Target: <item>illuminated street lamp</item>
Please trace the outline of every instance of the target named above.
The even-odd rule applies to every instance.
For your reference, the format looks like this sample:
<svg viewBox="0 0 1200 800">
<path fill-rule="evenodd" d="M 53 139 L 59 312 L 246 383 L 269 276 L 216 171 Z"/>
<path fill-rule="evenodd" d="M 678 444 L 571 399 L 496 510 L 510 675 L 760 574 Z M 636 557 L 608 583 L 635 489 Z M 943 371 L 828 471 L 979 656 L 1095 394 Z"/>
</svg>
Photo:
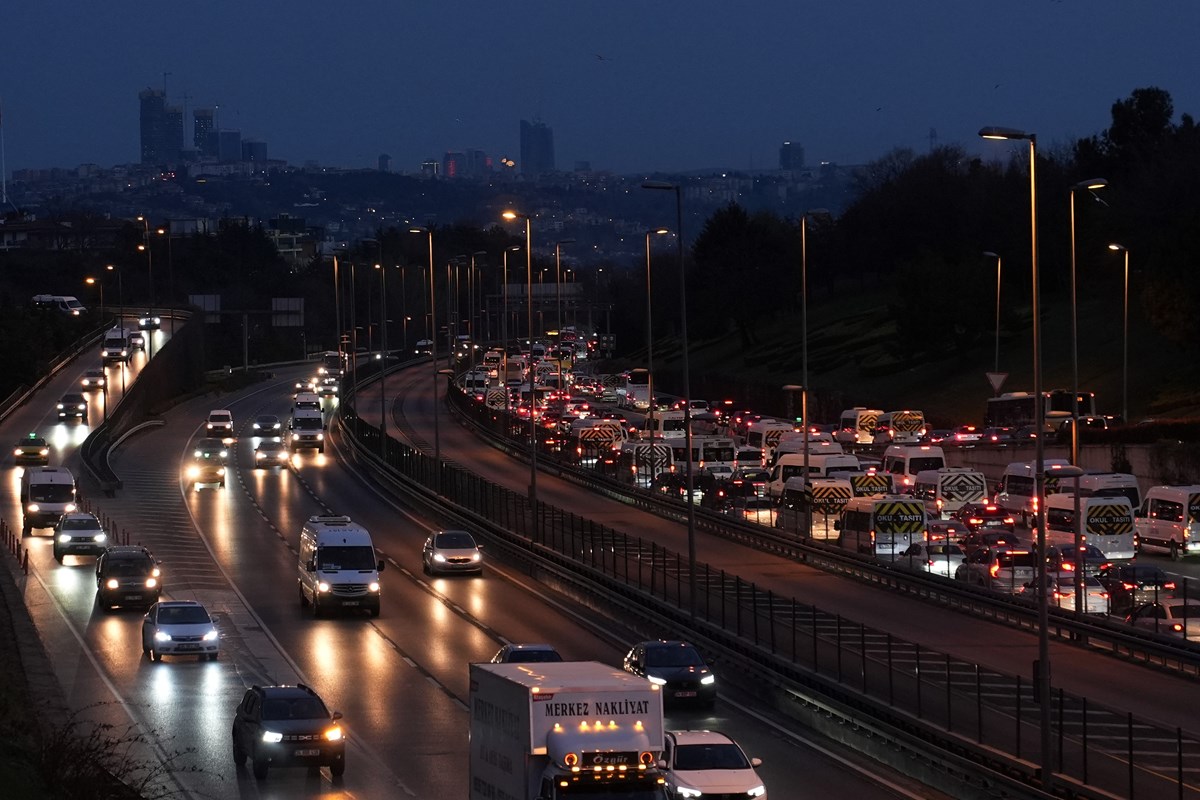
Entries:
<svg viewBox="0 0 1200 800">
<path fill-rule="evenodd" d="M 436 353 L 436 306 L 433 237 L 433 232 L 431 228 L 423 227 L 412 227 L 409 233 L 426 233 L 428 238 L 428 258 L 429 292 L 431 324 L 430 343 L 432 371 L 432 393 L 434 408 L 434 425 L 435 467 L 437 474 L 437 487 L 440 493 L 441 481 L 440 436 L 438 398 L 438 369 Z"/>
<path fill-rule="evenodd" d="M 149 316 L 153 316 L 154 306 L 154 290 L 153 273 L 152 250 L 150 243 L 148 219 L 144 216 L 138 215 L 137 220 L 143 223 L 144 233 L 144 244 L 138 248 L 143 249 L 146 253 L 147 257 L 148 271 L 149 295 L 149 308 L 148 312 Z M 153 342 L 153 337 L 151 336 L 149 341 Z"/>
<path fill-rule="evenodd" d="M 647 388 L 649 404 L 649 410 L 648 414 L 649 422 L 648 429 L 651 433 L 651 444 L 653 444 L 655 401 L 653 353 L 652 316 L 651 267 L 651 235 L 666 235 L 670 231 L 664 227 L 652 230 L 647 230 L 645 234 L 646 276 L 646 295 L 647 361 L 648 379 Z"/>
<path fill-rule="evenodd" d="M 169 300 L 173 305 L 174 301 L 173 266 L 172 241 L 173 237 L 169 228 L 169 221 L 167 229 L 161 228 L 157 229 L 157 234 L 167 236 L 168 248 L 168 294 Z M 173 335 L 175 328 L 175 317 L 172 312 L 170 319 L 170 330 Z"/>
<path fill-rule="evenodd" d="M 676 229 L 680 292 L 680 328 L 682 347 L 682 376 L 683 382 L 686 466 L 687 533 L 688 543 L 689 593 L 689 615 L 694 619 L 696 614 L 696 577 L 694 477 L 693 439 L 691 416 L 691 399 L 689 365 L 689 347 L 687 323 L 687 299 L 684 263 L 682 219 L 682 200 L 681 185 L 658 181 L 647 181 L 642 183 L 643 189 L 672 191 L 675 196 L 677 215 Z"/>
<path fill-rule="evenodd" d="M 386 460 L 387 424 L 386 383 L 388 350 L 387 341 L 387 322 L 386 301 L 387 297 L 386 280 L 387 269 L 380 264 L 375 264 L 374 268 L 379 271 L 381 279 L 380 323 L 381 329 L 380 351 L 382 356 L 380 367 L 379 381 L 380 385 L 381 433 L 381 454 Z"/>
<path fill-rule="evenodd" d="M 510 221 L 525 219 L 525 248 L 527 259 L 527 322 L 530 344 L 530 360 L 528 373 L 529 401 L 530 465 L 531 466 L 529 492 L 530 505 L 536 505 L 537 445 L 537 434 L 534 410 L 534 387 L 535 369 L 532 363 L 533 345 L 532 282 L 531 221 L 528 215 L 509 210 L 502 213 L 502 217 Z"/>
<path fill-rule="evenodd" d="M 1000 317 L 1001 277 L 1002 260 L 1000 255 L 994 252 L 986 251 L 981 254 L 988 258 L 994 258 L 996 261 L 996 290 L 995 313 L 995 346 L 994 373 L 999 374 L 999 339 Z"/>
<path fill-rule="evenodd" d="M 801 405 L 803 461 L 806 501 L 804 505 L 805 511 L 804 534 L 805 538 L 811 537 L 811 491 L 809 487 L 810 473 L 809 435 L 810 425 L 808 406 L 808 392 L 809 388 L 808 371 L 807 283 L 807 237 L 808 219 L 814 215 L 829 215 L 828 209 L 810 209 L 801 216 L 801 296 L 802 362 Z"/>
<path fill-rule="evenodd" d="M 1122 420 L 1126 425 L 1129 421 L 1127 398 L 1128 398 L 1128 352 L 1129 328 L 1128 324 L 1129 308 L 1129 249 L 1121 244 L 1113 243 L 1108 245 L 1109 250 L 1124 253 L 1124 280 L 1123 303 L 1123 370 L 1122 393 Z"/>
<path fill-rule="evenodd" d="M 1070 278 L 1071 304 L 1072 377 L 1071 463 L 1075 465 L 1079 464 L 1079 402 L 1078 367 L 1078 333 L 1076 243 L 1075 204 L 1076 192 L 1080 190 L 1095 191 L 1108 185 L 1107 179 L 1095 178 L 1078 182 L 1070 188 L 1070 216 L 1071 271 Z"/>
<path fill-rule="evenodd" d="M 509 315 L 508 284 L 508 253 L 513 252 L 520 252 L 521 246 L 510 246 L 505 248 L 502 255 L 503 269 L 502 277 L 503 283 L 503 291 L 502 338 L 503 356 L 501 362 L 503 373 L 499 375 L 499 381 L 504 391 L 506 423 L 506 439 L 511 436 L 512 428 L 510 394 L 507 382 L 509 353 L 508 349 L 509 343 L 508 323 Z"/>
<path fill-rule="evenodd" d="M 97 286 L 99 290 L 100 305 L 99 312 L 100 318 L 103 319 L 104 311 L 104 288 L 103 281 L 92 277 L 85 277 L 85 283 L 90 286 Z"/>
<path fill-rule="evenodd" d="M 1050 669 L 1048 631 L 1048 599 L 1046 590 L 1045 461 L 1044 443 L 1045 437 L 1045 404 L 1042 391 L 1040 326 L 1040 282 L 1038 259 L 1036 185 L 1036 134 L 1006 127 L 984 127 L 979 132 L 979 136 L 986 139 L 1003 140 L 1024 140 L 1029 142 L 1032 309 L 1033 369 L 1033 392 L 1035 399 L 1035 483 L 1037 539 L 1036 579 L 1040 588 L 1038 600 L 1038 659 L 1035 665 L 1035 689 L 1039 700 L 1040 720 L 1040 747 L 1042 790 L 1049 791 L 1053 781 L 1051 759 Z"/>
</svg>

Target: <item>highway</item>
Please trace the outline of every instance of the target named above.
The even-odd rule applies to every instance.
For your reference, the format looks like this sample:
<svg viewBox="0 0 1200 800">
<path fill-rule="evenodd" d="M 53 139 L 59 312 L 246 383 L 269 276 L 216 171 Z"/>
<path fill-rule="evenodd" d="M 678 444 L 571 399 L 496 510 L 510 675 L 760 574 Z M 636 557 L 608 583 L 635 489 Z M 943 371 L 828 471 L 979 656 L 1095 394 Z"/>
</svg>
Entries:
<svg viewBox="0 0 1200 800">
<path fill-rule="evenodd" d="M 290 367 L 264 383 L 230 395 L 191 397 L 162 414 L 162 425 L 141 431 L 113 451 L 112 465 L 125 484 L 116 498 L 103 498 L 83 481 L 85 504 L 163 561 L 164 598 L 200 600 L 217 617 L 222 639 L 221 659 L 210 664 L 180 657 L 153 664 L 140 653 L 140 611 L 103 612 L 96 607 L 93 559 L 68 557 L 62 567 L 54 562 L 46 530 L 28 539 L 31 569 L 20 585 L 69 707 L 119 727 L 131 722 L 150 739 L 149 757 L 173 762 L 170 772 L 150 782 L 186 797 L 296 798 L 465 797 L 467 782 L 467 663 L 488 659 L 504 641 L 550 641 L 568 657 L 618 663 L 626 646 L 642 634 L 596 620 L 592 612 L 555 597 L 503 566 L 489 563 L 482 578 L 426 579 L 420 572 L 420 549 L 429 524 L 375 490 L 371 481 L 345 465 L 336 436 L 323 453 L 295 456 L 290 470 L 254 470 L 248 424 L 260 412 L 287 417 L 293 383 L 308 371 Z M 251 683 L 305 682 L 344 715 L 350 743 L 344 779 L 301 769 L 278 769 L 261 782 L 232 764 L 229 735 L 234 706 Z M 719 727 L 734 736 L 751 755 L 764 759 L 761 773 L 770 789 L 803 786 L 814 796 L 930 797 L 929 790 L 865 764 L 843 750 L 830 752 L 780 728 L 779 721 L 754 710 L 751 700 L 725 697 L 714 712 L 669 712 L 668 727 Z M 295 548 L 300 525 L 310 514 L 345 513 L 366 526 L 386 559 L 382 616 L 312 619 L 297 603 Z M 179 476 L 208 410 L 230 408 L 239 429 L 235 470 L 226 489 L 193 489 Z M 81 473 L 75 451 L 87 428 L 53 425 L 49 414 L 59 394 L 73 390 L 92 358 L 83 356 L 1 425 L 0 434 L 13 441 L 31 430 L 50 431 L 54 447 L 51 463 L 64 463 Z M 1 510 L 10 525 L 19 523 L 15 468 Z M 443 431 L 458 457 L 470 457 L 470 441 L 448 424 Z M 103 413 L 92 399 L 90 423 Z M 497 456 L 494 468 L 512 467 Z M 493 453 L 475 443 L 476 454 Z"/>
</svg>

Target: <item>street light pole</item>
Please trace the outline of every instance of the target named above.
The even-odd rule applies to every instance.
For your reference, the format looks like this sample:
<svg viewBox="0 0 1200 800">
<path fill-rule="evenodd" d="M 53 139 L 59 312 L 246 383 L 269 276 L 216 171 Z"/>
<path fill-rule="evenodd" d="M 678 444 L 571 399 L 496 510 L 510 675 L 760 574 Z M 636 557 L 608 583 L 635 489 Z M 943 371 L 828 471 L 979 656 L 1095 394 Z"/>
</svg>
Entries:
<svg viewBox="0 0 1200 800">
<path fill-rule="evenodd" d="M 173 237 L 170 228 L 170 221 L 168 220 L 167 227 L 157 229 L 157 234 L 167 236 L 168 248 L 168 294 L 169 300 L 173 305 L 174 300 L 173 285 L 173 266 L 172 241 Z M 175 328 L 175 323 L 174 312 L 170 316 L 171 322 L 171 332 L 173 335 Z"/>
<path fill-rule="evenodd" d="M 387 322 L 386 302 L 387 298 L 386 279 L 387 269 L 381 264 L 376 264 L 375 268 L 380 271 L 381 281 L 380 323 L 381 327 L 381 359 L 379 379 L 380 387 L 381 431 L 381 454 L 386 460 L 387 424 L 386 388 L 387 346 Z"/>
<path fill-rule="evenodd" d="M 1127 247 L 1114 243 L 1107 246 L 1110 250 L 1123 253 L 1124 257 L 1123 322 L 1123 369 L 1122 392 L 1122 420 L 1124 424 L 1129 424 L 1128 405 L 1128 357 L 1129 325 L 1128 321 L 1129 311 L 1129 251 Z"/>
<path fill-rule="evenodd" d="M 503 267 L 502 279 L 503 283 L 503 293 L 502 338 L 503 356 L 501 362 L 502 373 L 497 377 L 504 391 L 505 403 L 505 439 L 509 438 L 512 434 L 511 405 L 510 391 L 507 382 L 508 375 L 509 345 L 508 320 L 509 316 L 508 283 L 508 253 L 520 251 L 520 246 L 510 246 L 505 248 L 502 255 Z"/>
<path fill-rule="evenodd" d="M 996 289 L 995 312 L 995 342 L 994 373 L 999 373 L 999 339 L 1000 317 L 1001 277 L 1002 261 L 1001 256 L 996 253 L 989 251 L 984 251 L 982 256 L 996 259 Z"/>
<path fill-rule="evenodd" d="M 152 250 L 149 234 L 149 224 L 148 219 L 144 216 L 138 216 L 137 219 L 143 223 L 144 231 L 144 246 L 147 254 L 148 270 L 149 298 L 149 306 L 148 315 L 152 317 L 154 309 L 154 292 L 153 273 Z M 153 337 L 149 338 L 153 341 Z"/>
<path fill-rule="evenodd" d="M 693 440 L 691 417 L 691 400 L 689 364 L 689 345 L 687 323 L 687 308 L 686 275 L 684 261 L 682 220 L 682 194 L 680 185 L 667 182 L 647 181 L 642 184 L 643 189 L 674 191 L 677 214 L 676 231 L 680 294 L 680 329 L 682 345 L 682 364 L 683 394 L 685 399 L 684 412 L 686 458 L 686 484 L 689 592 L 689 615 L 694 619 L 696 615 L 696 562 Z"/>
<path fill-rule="evenodd" d="M 664 228 L 653 229 L 645 232 L 646 276 L 646 291 L 647 363 L 648 379 L 647 388 L 649 404 L 648 409 L 649 429 L 651 436 L 651 446 L 653 442 L 655 401 L 653 352 L 652 315 L 651 266 L 651 253 L 650 244 L 652 235 L 663 235 L 670 232 Z"/>
<path fill-rule="evenodd" d="M 1092 191 L 1107 186 L 1107 180 L 1100 178 L 1078 182 L 1070 188 L 1070 208 L 1069 219 L 1071 251 L 1070 255 L 1071 327 L 1072 357 L 1072 403 L 1071 448 L 1070 460 L 1072 465 L 1079 466 L 1079 430 L 1078 342 L 1076 226 L 1075 219 L 1075 196 L 1077 191 L 1082 189 Z"/>
<path fill-rule="evenodd" d="M 526 288 L 527 306 L 527 322 L 530 338 L 530 360 L 528 374 L 529 399 L 530 467 L 531 465 L 529 492 L 530 504 L 536 506 L 537 446 L 537 434 L 534 410 L 534 387 L 535 369 L 532 363 L 533 345 L 532 276 L 531 223 L 529 215 L 509 210 L 502 213 L 503 218 L 510 221 L 518 219 L 525 219 L 525 248 L 527 259 L 527 284 Z"/>
<path fill-rule="evenodd" d="M 438 368 L 436 352 L 436 308 L 433 235 L 432 228 L 417 227 L 410 229 L 410 233 L 426 233 L 428 238 L 428 251 L 429 261 L 428 266 L 429 284 L 430 318 L 431 329 L 430 340 L 432 372 L 432 389 L 434 420 L 435 467 L 437 473 L 436 485 L 440 493 L 441 485 L 440 432 L 439 425 L 438 392 Z"/>
<path fill-rule="evenodd" d="M 1039 703 L 1040 749 L 1042 789 L 1049 792 L 1053 783 L 1051 752 L 1052 734 L 1051 727 L 1048 598 L 1046 588 L 1046 578 L 1045 439 L 1045 404 L 1042 391 L 1040 326 L 1040 277 L 1038 267 L 1036 172 L 1036 134 L 1004 127 L 985 127 L 978 132 L 982 138 L 1004 140 L 1026 140 L 1029 144 L 1032 303 L 1033 373 L 1035 405 L 1035 488 L 1037 537 L 1036 578 L 1040 590 L 1038 594 L 1038 660 L 1035 666 L 1035 686 Z"/>
</svg>

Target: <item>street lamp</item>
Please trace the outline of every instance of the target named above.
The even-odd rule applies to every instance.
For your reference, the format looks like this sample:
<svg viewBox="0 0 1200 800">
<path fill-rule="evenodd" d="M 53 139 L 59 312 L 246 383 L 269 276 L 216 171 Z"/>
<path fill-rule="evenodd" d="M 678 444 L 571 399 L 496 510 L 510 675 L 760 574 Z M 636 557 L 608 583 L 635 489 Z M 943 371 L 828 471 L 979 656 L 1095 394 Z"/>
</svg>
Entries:
<svg viewBox="0 0 1200 800">
<path fill-rule="evenodd" d="M 99 314 L 100 318 L 103 319 L 104 311 L 104 290 L 103 281 L 92 277 L 85 278 L 85 283 L 90 286 L 98 286 L 99 288 L 100 305 Z"/>
<path fill-rule="evenodd" d="M 1123 303 L 1123 370 L 1122 393 L 1122 419 L 1125 425 L 1129 421 L 1127 400 L 1128 396 L 1128 335 L 1129 329 L 1128 325 L 1129 305 L 1129 249 L 1121 244 L 1113 243 L 1108 245 L 1109 250 L 1124 253 L 1124 280 Z"/>
<path fill-rule="evenodd" d="M 432 391 L 434 410 L 435 469 L 437 470 L 437 486 L 439 493 L 441 488 L 440 437 L 438 399 L 437 395 L 438 387 L 438 367 L 436 353 L 436 307 L 433 238 L 433 232 L 431 228 L 423 227 L 410 228 L 410 233 L 426 233 L 428 238 L 428 259 L 429 291 L 431 330 L 430 343 L 432 370 Z"/>
<path fill-rule="evenodd" d="M 652 317 L 651 268 L 651 235 L 666 235 L 670 231 L 664 227 L 652 230 L 646 230 L 645 235 L 646 273 L 646 294 L 647 356 L 648 381 L 647 388 L 649 403 L 649 422 L 648 429 L 651 433 L 651 445 L 653 443 L 655 400 L 654 383 Z"/>
<path fill-rule="evenodd" d="M 149 223 L 147 217 L 138 215 L 137 220 L 143 223 L 144 233 L 144 244 L 143 248 L 147 254 L 148 272 L 149 296 L 149 308 L 148 312 L 149 316 L 153 316 L 154 306 L 154 291 L 153 276 L 152 249 L 150 245 L 149 230 Z M 150 337 L 152 342 L 154 337 Z"/>
<path fill-rule="evenodd" d="M 557 329 L 556 346 L 559 381 L 560 388 L 565 388 L 566 384 L 563 376 L 562 365 L 563 320 L 562 307 L 562 282 L 561 259 L 561 245 L 573 243 L 577 240 L 571 238 L 555 241 L 556 287 L 556 325 Z"/>
<path fill-rule="evenodd" d="M 380 428 L 381 436 L 381 454 L 386 460 L 387 424 L 386 383 L 388 348 L 387 343 L 387 322 L 386 301 L 387 297 L 386 280 L 387 269 L 380 264 L 374 264 L 375 269 L 379 270 L 381 281 L 381 290 L 380 317 L 381 335 L 380 350 L 382 356 L 379 375 L 380 391 L 381 424 Z"/>
<path fill-rule="evenodd" d="M 988 258 L 994 258 L 996 261 L 996 290 L 995 313 L 995 345 L 994 374 L 999 374 L 999 339 L 1000 317 L 1001 278 L 1002 260 L 1000 255 L 991 251 L 986 251 L 981 254 Z"/>
<path fill-rule="evenodd" d="M 1107 179 L 1095 178 L 1076 183 L 1070 189 L 1070 221 L 1071 267 L 1070 281 L 1071 301 L 1072 380 L 1071 463 L 1076 466 L 1079 462 L 1079 413 L 1078 354 L 1077 293 L 1075 199 L 1077 190 L 1085 190 L 1092 192 L 1107 186 Z"/>
<path fill-rule="evenodd" d="M 124 309 L 123 286 L 122 270 L 114 264 L 107 264 L 105 270 L 111 272 L 115 271 L 118 276 L 119 302 L 120 310 L 120 316 L 118 319 L 118 327 L 123 326 Z"/>
<path fill-rule="evenodd" d="M 693 440 L 691 418 L 691 398 L 688 348 L 686 277 L 684 263 L 682 217 L 682 199 L 681 186 L 675 183 L 656 181 L 642 182 L 643 189 L 674 191 L 677 214 L 676 231 L 680 294 L 680 330 L 682 346 L 682 366 L 686 460 L 686 487 L 689 588 L 689 614 L 694 620 L 696 613 L 696 594 L 695 505 L 693 492 L 694 476 Z"/>
<path fill-rule="evenodd" d="M 984 127 L 979 132 L 979 136 L 986 139 L 1005 140 L 1025 140 L 1029 142 L 1031 253 L 1033 368 L 1033 392 L 1035 399 L 1035 487 L 1037 538 L 1036 579 L 1040 588 L 1038 600 L 1038 659 L 1035 665 L 1035 687 L 1040 707 L 1040 748 L 1042 789 L 1049 792 L 1053 779 L 1051 760 L 1050 672 L 1048 630 L 1048 599 L 1046 590 L 1045 475 L 1045 403 L 1042 391 L 1040 326 L 1040 279 L 1038 265 L 1036 184 L 1036 134 L 1006 127 Z"/>
<path fill-rule="evenodd" d="M 808 373 L 807 291 L 807 237 L 808 219 L 815 214 L 829 215 L 828 209 L 811 209 L 801 215 L 801 302 L 802 357 L 801 410 L 802 427 L 803 465 L 805 485 L 805 538 L 811 537 L 811 491 L 809 487 L 810 474 L 809 433 L 808 390 L 809 386 Z"/>
<path fill-rule="evenodd" d="M 532 275 L 531 224 L 530 216 L 510 210 L 501 213 L 503 218 L 510 221 L 525 219 L 525 248 L 527 259 L 527 284 L 526 288 L 527 306 L 527 323 L 530 340 L 530 362 L 528 366 L 529 404 L 530 463 L 531 467 L 529 493 L 530 505 L 536 505 L 537 445 L 537 435 L 534 411 L 534 384 L 535 370 L 532 361 L 533 348 Z"/>
<path fill-rule="evenodd" d="M 169 228 L 170 223 L 169 220 L 167 229 L 161 228 L 157 229 L 157 234 L 167 236 L 168 248 L 168 292 L 169 300 L 173 303 L 174 299 L 173 278 L 173 265 L 172 242 L 173 237 Z M 174 334 L 175 324 L 174 314 L 172 313 L 170 318 L 171 320 L 171 333 Z"/>
<path fill-rule="evenodd" d="M 501 385 L 504 391 L 505 402 L 506 428 L 505 438 L 509 438 L 512 433 L 510 399 L 510 394 L 507 382 L 508 375 L 509 345 L 508 324 L 509 312 L 508 289 L 508 253 L 520 251 L 521 246 L 510 246 L 505 248 L 502 255 L 503 267 L 502 279 L 503 283 L 503 303 L 504 309 L 502 317 L 502 344 L 504 353 L 501 363 L 502 374 L 498 376 Z"/>
</svg>

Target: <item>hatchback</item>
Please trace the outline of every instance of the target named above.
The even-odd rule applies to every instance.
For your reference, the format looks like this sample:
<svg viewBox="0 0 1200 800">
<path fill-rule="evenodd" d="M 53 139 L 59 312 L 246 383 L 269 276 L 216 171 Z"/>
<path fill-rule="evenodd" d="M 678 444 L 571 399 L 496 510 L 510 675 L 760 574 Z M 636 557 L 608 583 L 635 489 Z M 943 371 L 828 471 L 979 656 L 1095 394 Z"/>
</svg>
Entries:
<svg viewBox="0 0 1200 800">
<path fill-rule="evenodd" d="M 468 531 L 435 531 L 426 539 L 422 554 L 423 568 L 426 574 L 434 575 L 444 573 L 482 573 L 483 564 L 481 548 Z"/>
<path fill-rule="evenodd" d="M 694 645 L 681 641 L 656 640 L 639 643 L 628 652 L 623 661 L 623 669 L 627 672 L 642 677 L 661 687 L 664 704 L 675 703 L 697 703 L 710 710 L 715 704 L 717 694 L 716 677 Z"/>
<path fill-rule="evenodd" d="M 905 551 L 894 559 L 894 563 L 897 568 L 939 575 L 945 577 L 954 577 L 956 571 L 965 559 L 966 555 L 958 544 L 938 542 L 934 543 L 917 542 L 913 544 Z"/>
<path fill-rule="evenodd" d="M 80 421 L 86 421 L 87 413 L 87 400 L 81 393 L 71 393 L 63 395 L 57 405 L 57 417 L 60 422 L 68 419 L 72 419 Z"/>
<path fill-rule="evenodd" d="M 162 587 L 160 567 L 150 552 L 142 546 L 115 546 L 107 548 L 96 561 L 97 602 L 106 612 L 118 605 L 139 605 L 145 607 L 158 601 Z"/>
<path fill-rule="evenodd" d="M 767 794 L 764 783 L 754 770 L 763 763 L 757 758 L 748 758 L 739 746 L 727 735 L 717 731 L 699 730 L 695 731 L 671 731 L 666 733 L 663 757 L 658 764 L 665 774 L 667 791 L 672 798 L 754 798 L 766 800 Z"/>
<path fill-rule="evenodd" d="M 282 437 L 282 424 L 280 418 L 274 415 L 260 415 L 255 417 L 252 425 L 253 435 L 263 437 Z"/>
<path fill-rule="evenodd" d="M 1148 603 L 1155 603 L 1175 597 L 1176 582 L 1160 568 L 1152 564 L 1132 564 L 1108 564 L 1098 572 L 1098 578 L 1106 587 L 1110 595 L 1113 613 L 1128 613 L 1136 606 Z"/>
<path fill-rule="evenodd" d="M 161 661 L 164 655 L 194 655 L 212 661 L 219 657 L 219 636 L 215 623 L 203 605 L 194 601 L 163 601 L 153 604 L 143 619 L 141 634 L 142 652 L 150 661 Z"/>
</svg>

